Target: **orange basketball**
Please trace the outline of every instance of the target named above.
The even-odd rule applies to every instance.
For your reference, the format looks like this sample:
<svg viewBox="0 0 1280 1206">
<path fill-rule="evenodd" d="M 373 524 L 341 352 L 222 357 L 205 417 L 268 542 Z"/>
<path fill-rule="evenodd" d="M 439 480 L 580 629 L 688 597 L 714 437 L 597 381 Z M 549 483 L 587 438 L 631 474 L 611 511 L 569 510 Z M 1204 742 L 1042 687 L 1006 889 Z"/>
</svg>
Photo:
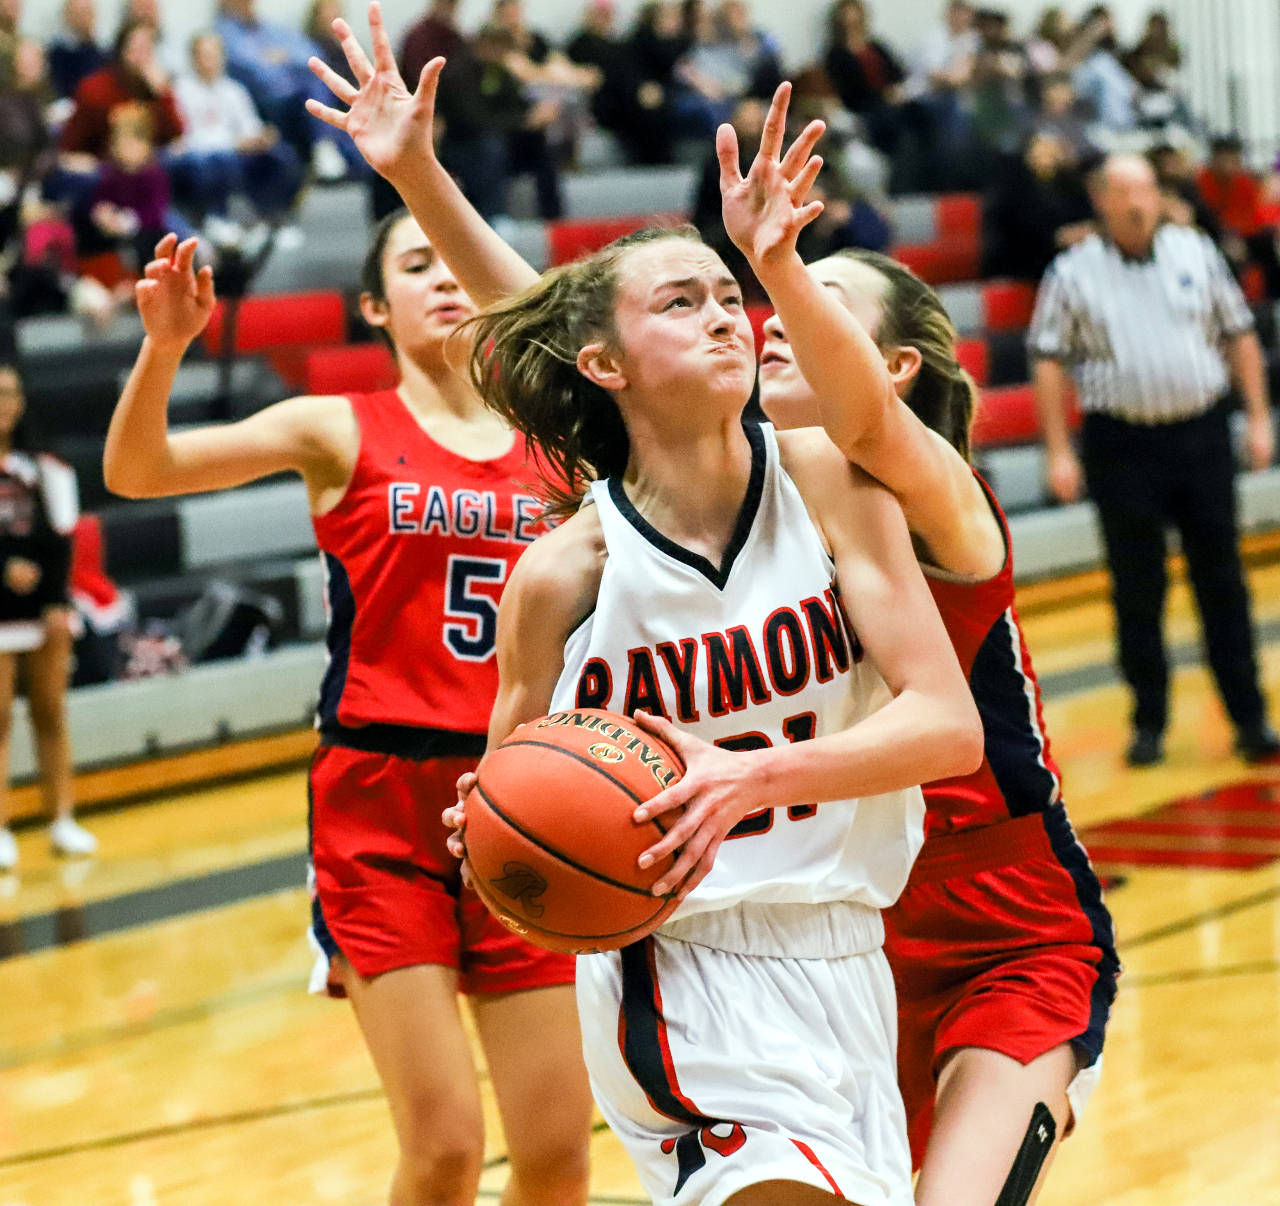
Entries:
<svg viewBox="0 0 1280 1206">
<path fill-rule="evenodd" d="M 601 710 L 585 709 L 555 713 L 519 727 L 480 763 L 477 785 L 466 801 L 466 848 L 473 886 L 490 911 L 508 927 L 539 946 L 578 954 L 615 949 L 645 937 L 672 913 L 676 901 L 652 896 L 650 888 L 671 865 L 671 857 L 641 871 L 637 857 L 661 838 L 672 818 L 669 814 L 638 825 L 632 817 L 635 808 L 681 777 L 684 765 L 669 746 L 638 728 L 627 717 Z"/>
</svg>

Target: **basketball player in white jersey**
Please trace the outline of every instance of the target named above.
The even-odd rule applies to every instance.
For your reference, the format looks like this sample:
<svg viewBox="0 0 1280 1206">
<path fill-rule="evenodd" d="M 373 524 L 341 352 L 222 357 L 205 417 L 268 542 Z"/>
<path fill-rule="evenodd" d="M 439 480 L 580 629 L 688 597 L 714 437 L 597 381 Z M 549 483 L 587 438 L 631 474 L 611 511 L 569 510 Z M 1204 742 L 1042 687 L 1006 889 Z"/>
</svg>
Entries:
<svg viewBox="0 0 1280 1206">
<path fill-rule="evenodd" d="M 656 935 L 623 951 L 580 958 L 577 989 L 585 1052 L 597 1103 L 635 1161 L 646 1190 L 657 1203 L 754 1206 L 846 1200 L 870 1206 L 906 1206 L 911 1200 L 910 1164 L 894 1067 L 895 1007 L 879 910 L 896 899 L 921 839 L 922 802 L 914 783 L 977 764 L 976 714 L 920 575 L 899 510 L 817 432 L 787 435 L 741 424 L 754 373 L 753 339 L 733 277 L 692 232 L 657 231 L 622 239 L 587 261 L 547 274 L 537 286 L 475 321 L 472 377 L 491 405 L 538 443 L 565 474 L 567 511 L 589 480 L 589 502 L 531 548 L 511 578 L 499 615 L 500 684 L 490 743 L 548 710 L 595 706 L 672 718 L 654 723 L 686 759 L 677 863 L 655 892 L 682 892 L 684 903 Z"/>
</svg>

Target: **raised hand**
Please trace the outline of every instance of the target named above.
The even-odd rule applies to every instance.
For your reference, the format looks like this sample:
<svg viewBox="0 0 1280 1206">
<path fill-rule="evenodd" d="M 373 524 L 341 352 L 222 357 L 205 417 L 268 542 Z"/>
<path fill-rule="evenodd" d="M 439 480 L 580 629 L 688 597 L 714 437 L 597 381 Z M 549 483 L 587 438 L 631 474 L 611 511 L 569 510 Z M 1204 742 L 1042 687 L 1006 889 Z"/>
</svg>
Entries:
<svg viewBox="0 0 1280 1206">
<path fill-rule="evenodd" d="M 759 150 L 745 178 L 741 175 L 739 145 L 732 125 L 720 125 L 716 137 L 724 225 L 732 241 L 754 265 L 764 265 L 794 251 L 797 234 L 823 211 L 821 201 L 804 202 L 822 167 L 822 159 L 811 153 L 825 130 L 825 123 L 816 119 L 801 132 L 785 156 L 781 156 L 791 85 L 785 82 L 776 91 L 763 130 Z"/>
<path fill-rule="evenodd" d="M 206 265 L 196 272 L 193 265 L 198 242 L 194 237 L 179 244 L 177 235 L 167 234 L 156 246 L 154 259 L 145 267 L 143 278 L 134 286 L 138 310 L 147 335 L 154 343 L 185 346 L 203 330 L 214 308 L 215 300 L 212 269 Z"/>
<path fill-rule="evenodd" d="M 347 108 L 343 111 L 308 98 L 306 110 L 330 125 L 349 134 L 370 166 L 393 183 L 397 175 L 434 157 L 433 140 L 434 105 L 439 76 L 445 59 L 436 57 L 423 68 L 414 93 L 410 93 L 396 64 L 378 0 L 369 7 L 372 63 L 345 20 L 337 19 L 332 24 L 359 87 L 354 86 L 316 57 L 309 59 L 309 68 Z"/>
</svg>

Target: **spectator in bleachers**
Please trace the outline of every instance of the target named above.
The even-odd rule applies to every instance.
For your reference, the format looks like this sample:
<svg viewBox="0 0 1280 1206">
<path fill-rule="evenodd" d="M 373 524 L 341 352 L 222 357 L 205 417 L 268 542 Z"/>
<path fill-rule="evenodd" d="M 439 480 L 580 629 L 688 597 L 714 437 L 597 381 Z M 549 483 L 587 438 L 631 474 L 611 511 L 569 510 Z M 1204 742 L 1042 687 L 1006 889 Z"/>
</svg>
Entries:
<svg viewBox="0 0 1280 1206">
<path fill-rule="evenodd" d="M 1090 107 L 1092 114 L 1103 129 L 1114 134 L 1131 131 L 1138 124 L 1135 103 L 1136 83 L 1120 60 L 1113 16 L 1107 5 L 1096 5 L 1086 13 L 1080 24 L 1077 36 L 1076 51 L 1082 59 L 1073 74 L 1073 83 L 1080 98 Z"/>
<path fill-rule="evenodd" d="M 329 129 L 308 114 L 303 106 L 308 98 L 321 99 L 321 90 L 306 64 L 317 48 L 301 31 L 261 19 L 257 14 L 257 0 L 220 0 L 214 27 L 223 40 L 228 74 L 247 88 L 262 119 L 275 127 L 321 179 L 332 180 L 348 175 L 364 175 L 359 155 L 345 136 L 334 137 Z"/>
<path fill-rule="evenodd" d="M 1277 255 L 1277 227 L 1261 181 L 1244 163 L 1242 140 L 1234 134 L 1212 139 L 1209 162 L 1196 175 L 1196 186 L 1201 198 L 1220 226 L 1223 251 L 1237 272 L 1252 260 L 1263 269 L 1268 296 L 1280 298 L 1280 260 Z"/>
<path fill-rule="evenodd" d="M 1037 282 L 1058 253 L 1082 240 L 1095 230 L 1085 182 L 1068 143 L 1045 129 L 1032 135 L 1021 155 L 1003 159 L 983 209 L 983 276 L 1001 276 Z"/>
<path fill-rule="evenodd" d="M 303 32 L 315 48 L 315 55 L 339 75 L 354 84 L 355 80 L 338 39 L 333 30 L 333 21 L 344 16 L 341 0 L 312 0 L 303 24 Z"/>
<path fill-rule="evenodd" d="M 139 273 L 150 257 L 152 248 L 166 232 L 171 195 L 170 179 L 156 157 L 149 112 L 141 105 L 118 105 L 111 113 L 107 155 L 101 166 L 90 202 L 89 220 L 97 239 L 85 238 L 82 250 L 93 251 L 108 248 L 124 253 L 130 268 Z"/>
<path fill-rule="evenodd" d="M 596 69 L 601 83 L 592 96 L 592 113 L 599 126 L 616 137 L 630 161 L 641 164 L 668 163 L 672 156 L 672 142 L 667 123 L 662 114 L 664 100 L 662 90 L 644 80 L 632 41 L 619 38 L 614 31 L 615 10 L 613 0 L 587 0 L 582 24 L 566 45 L 566 54 L 573 63 Z"/>
<path fill-rule="evenodd" d="M 63 11 L 62 28 L 51 41 L 48 48 L 49 73 L 57 97 L 68 98 L 73 97 L 82 80 L 105 65 L 107 58 L 106 52 L 96 41 L 97 14 L 94 0 L 66 0 Z"/>
<path fill-rule="evenodd" d="M 1138 129 L 1160 132 L 1165 138 L 1178 138 L 1183 141 L 1189 141 L 1195 136 L 1197 124 L 1186 101 L 1175 88 L 1171 73 L 1161 70 L 1158 60 L 1136 51 L 1125 57 L 1125 66 L 1134 81 L 1133 103 Z"/>
<path fill-rule="evenodd" d="M 645 107 L 662 114 L 662 120 L 669 125 L 671 121 L 671 102 L 676 87 L 675 68 L 688 45 L 682 26 L 680 9 L 673 0 L 649 0 L 639 8 L 629 40 L 646 93 Z"/>
<path fill-rule="evenodd" d="M 157 146 L 166 146 L 182 134 L 182 123 L 169 77 L 157 55 L 157 30 L 149 21 L 134 21 L 123 26 L 117 36 L 111 59 L 105 67 L 85 78 L 76 92 L 74 108 L 61 132 L 60 145 L 63 152 L 88 155 L 100 160 L 107 154 L 112 110 L 121 105 L 142 105 L 149 115 L 153 140 Z"/>
<path fill-rule="evenodd" d="M 1074 65 L 1070 60 L 1070 51 L 1075 31 L 1063 8 L 1053 4 L 1044 10 L 1025 45 L 1028 63 L 1035 76 L 1040 77 L 1069 70 Z"/>
<path fill-rule="evenodd" d="M 1169 666 L 1163 641 L 1162 618 L 1167 587 L 1166 527 L 1177 528 L 1198 607 L 1210 666 L 1237 735 L 1237 750 L 1250 762 L 1280 754 L 1280 739 L 1267 722 L 1267 703 L 1260 687 L 1249 598 L 1238 552 L 1235 460 L 1228 415 L 1233 384 L 1244 400 L 1245 453 L 1251 469 L 1270 465 L 1275 445 L 1264 362 L 1251 311 L 1218 251 L 1202 233 L 1163 222 L 1155 172 L 1140 155 L 1112 155 L 1093 178 L 1092 195 L 1102 229 L 1056 259 L 1041 285 L 1028 343 L 1047 454 L 1050 488 L 1061 501 L 1074 501 L 1085 482 L 1101 523 L 1112 583 L 1120 666 L 1134 698 L 1131 766 L 1160 762 L 1168 716 Z M 1072 446 L 1067 419 L 1067 376 L 1073 378 L 1084 416 L 1079 460 Z"/>
<path fill-rule="evenodd" d="M 303 176 L 297 153 L 271 126 L 263 124 L 246 89 L 226 74 L 222 40 L 211 30 L 195 35 L 191 44 L 191 71 L 178 77 L 175 89 L 186 132 L 173 147 L 167 164 L 178 203 L 205 224 L 206 231 L 215 243 L 235 243 L 240 233 L 230 223 L 232 197 L 246 197 L 261 218 L 279 223 L 295 199 Z"/>
<path fill-rule="evenodd" d="M 973 113 L 972 119 L 974 134 L 981 145 L 1002 154 L 1015 153 L 1028 119 L 1027 83 L 1029 68 L 1022 46 L 1012 37 L 1008 14 L 1002 10 L 980 9 L 975 16 L 979 40 L 974 62 L 970 90 Z"/>
<path fill-rule="evenodd" d="M 557 166 L 574 158 L 578 136 L 588 117 L 591 96 L 602 83 L 595 68 L 576 64 L 542 34 L 527 24 L 522 0 L 495 0 L 487 30 L 504 45 L 503 65 L 522 85 L 525 99 L 533 104 L 546 102 L 555 109 L 554 117 L 543 126 L 521 130 L 510 135 L 511 173 L 531 172 L 538 177 L 545 160 Z M 556 182 L 554 208 L 559 211 L 558 186 Z"/>
<path fill-rule="evenodd" d="M 11 86 L 13 76 L 13 62 L 19 39 L 22 13 L 22 0 L 0 0 L 0 91 Z"/>
<path fill-rule="evenodd" d="M 185 67 L 186 60 L 185 47 L 166 37 L 164 22 L 162 18 L 160 0 L 126 0 L 118 28 L 137 22 L 148 22 L 156 31 L 157 57 L 164 68 L 172 77 Z"/>
<path fill-rule="evenodd" d="M 935 134 L 934 141 L 937 154 L 948 159 L 965 156 L 972 133 L 971 109 L 969 93 L 979 41 L 974 19 L 976 10 L 968 0 L 949 0 L 945 7 L 942 22 L 927 34 L 916 55 L 905 90 L 928 109 Z M 950 178 L 959 176 L 956 166 L 949 166 L 946 175 Z"/>
<path fill-rule="evenodd" d="M 1089 132 L 1089 124 L 1078 111 L 1075 94 L 1070 75 L 1064 72 L 1053 72 L 1042 77 L 1038 84 L 1039 102 L 1030 120 L 1030 133 L 1049 133 L 1062 141 L 1070 150 L 1075 164 L 1086 165 L 1096 154 Z"/>
<path fill-rule="evenodd" d="M 1133 49 L 1134 57 L 1145 59 L 1152 64 L 1152 68 L 1163 81 L 1167 82 L 1181 67 L 1182 59 L 1181 49 L 1173 35 L 1168 15 L 1162 10 L 1154 10 L 1148 15 L 1143 33 Z"/>
<path fill-rule="evenodd" d="M 52 165 L 54 158 L 47 112 L 53 93 L 47 70 L 44 50 L 39 43 L 27 38 L 20 38 L 15 48 L 10 86 L 0 91 L 0 206 L 21 201 L 23 193 L 41 180 Z"/>
<path fill-rule="evenodd" d="M 1156 175 L 1162 198 L 1162 207 L 1165 220 L 1186 226 L 1196 226 L 1206 233 L 1226 255 L 1223 229 L 1217 217 L 1205 202 L 1196 184 L 1197 168 L 1183 147 L 1160 142 L 1148 151 L 1148 158 Z"/>
<path fill-rule="evenodd" d="M 415 86 L 423 67 L 435 57 L 451 58 L 464 42 L 463 36 L 456 23 L 459 0 L 432 0 L 424 15 L 407 30 L 401 45 L 399 65 L 405 80 Z M 342 75 L 347 75 L 345 64 L 342 68 L 334 67 Z"/>
<path fill-rule="evenodd" d="M 21 422 L 25 408 L 22 380 L 14 363 L 0 363 L 0 549 L 0 871 L 11 871 L 18 861 L 18 846 L 8 826 L 7 790 L 9 763 L 10 718 L 20 662 L 35 740 L 43 809 L 52 823 L 48 834 L 55 853 L 84 856 L 96 851 L 97 840 L 74 820 L 71 753 L 65 699 L 70 678 L 72 623 L 68 587 L 72 531 L 79 510 L 75 478 L 69 467 L 47 456 L 33 454 L 25 445 Z"/>
<path fill-rule="evenodd" d="M 891 154 L 899 143 L 903 125 L 900 111 L 906 74 L 899 59 L 885 43 L 871 36 L 867 12 L 863 0 L 835 0 L 828 13 L 826 42 L 822 63 L 845 108 L 864 120 L 871 143 Z"/>
<path fill-rule="evenodd" d="M 891 167 L 891 185 L 896 192 L 939 187 L 938 171 L 929 153 L 935 149 L 936 138 L 932 118 L 925 106 L 907 94 L 905 87 L 906 73 L 900 60 L 884 42 L 872 36 L 864 0 L 835 0 L 828 13 L 826 41 L 821 64 L 845 108 L 859 119 L 867 142 L 888 157 Z"/>
<path fill-rule="evenodd" d="M 751 11 L 745 0 L 722 0 L 717 13 L 719 37 L 727 55 L 735 57 L 741 64 L 748 79 L 745 94 L 765 99 L 771 98 L 784 77 L 776 37 L 753 24 Z"/>
<path fill-rule="evenodd" d="M 674 100 L 674 114 L 682 134 L 691 138 L 707 138 L 730 116 L 737 100 L 751 94 L 751 65 L 746 62 L 736 46 L 722 40 L 714 11 L 705 3 L 687 11 L 689 45 L 675 66 L 676 92 Z"/>
</svg>

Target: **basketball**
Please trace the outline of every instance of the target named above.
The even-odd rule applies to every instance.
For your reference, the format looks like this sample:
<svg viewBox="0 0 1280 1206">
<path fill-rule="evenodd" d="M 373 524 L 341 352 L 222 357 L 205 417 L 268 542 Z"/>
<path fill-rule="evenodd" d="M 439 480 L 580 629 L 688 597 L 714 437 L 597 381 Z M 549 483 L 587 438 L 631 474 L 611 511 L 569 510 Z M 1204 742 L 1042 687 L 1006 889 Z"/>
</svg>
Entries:
<svg viewBox="0 0 1280 1206">
<path fill-rule="evenodd" d="M 641 939 L 666 920 L 677 902 L 652 896 L 651 888 L 671 866 L 671 857 L 641 871 L 637 857 L 662 837 L 673 818 L 665 815 L 640 824 L 633 820 L 633 810 L 682 776 L 684 764 L 669 746 L 635 726 L 627 717 L 601 710 L 587 709 L 554 713 L 520 726 L 479 765 L 477 785 L 466 801 L 466 848 L 473 886 L 487 907 L 503 924 L 531 942 L 555 951 L 585 953 L 614 949 Z"/>
</svg>

